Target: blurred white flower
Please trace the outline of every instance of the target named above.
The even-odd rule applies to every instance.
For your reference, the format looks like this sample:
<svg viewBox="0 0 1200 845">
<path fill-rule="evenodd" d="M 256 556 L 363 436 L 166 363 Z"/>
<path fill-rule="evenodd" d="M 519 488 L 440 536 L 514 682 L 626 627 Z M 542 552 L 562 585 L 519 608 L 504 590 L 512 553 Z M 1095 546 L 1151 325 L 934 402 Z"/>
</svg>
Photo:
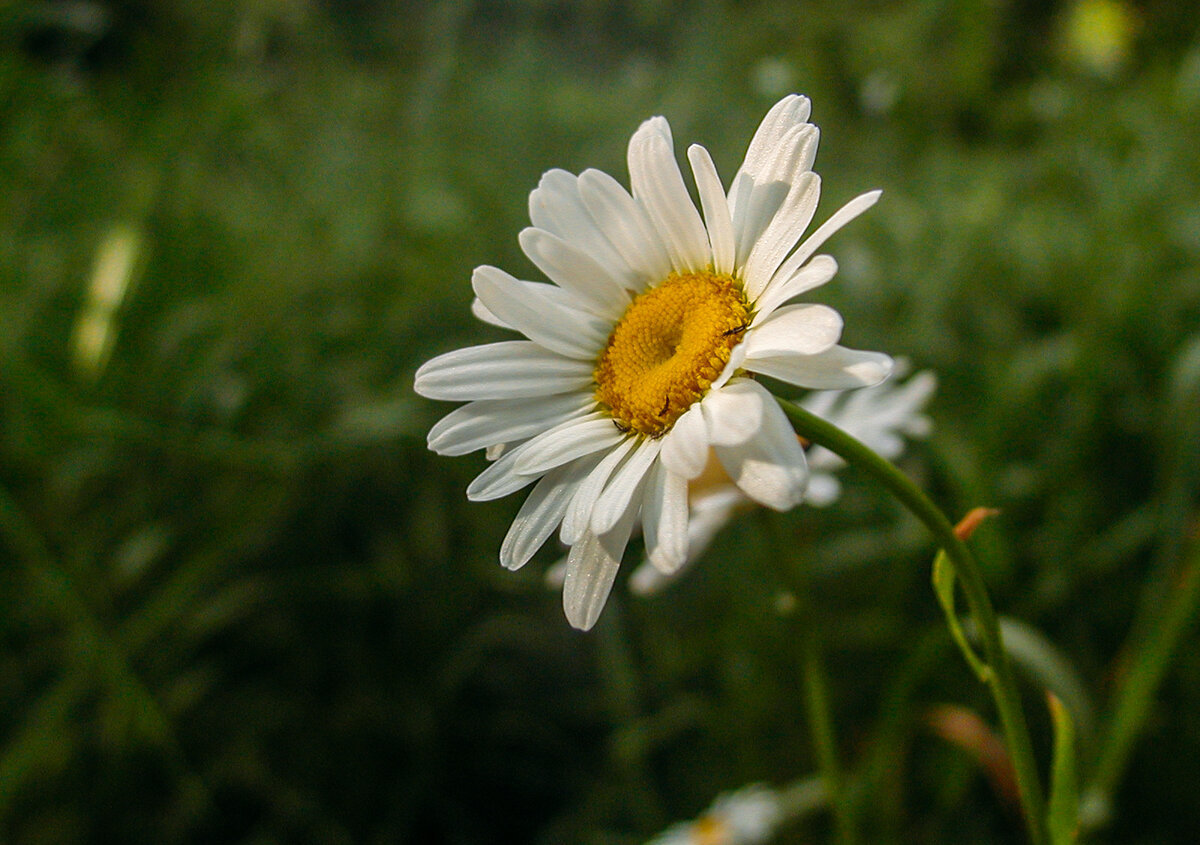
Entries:
<svg viewBox="0 0 1200 845">
<path fill-rule="evenodd" d="M 687 150 L 704 214 L 694 206 L 676 161 L 670 127 L 661 116 L 645 121 L 630 140 L 628 155 L 632 194 L 606 173 L 549 171 L 529 199 L 532 225 L 519 236 L 523 251 L 555 284 L 521 281 L 494 267 L 477 267 L 473 277 L 476 316 L 528 338 L 461 349 L 434 358 L 416 372 L 415 389 L 428 398 L 469 402 L 437 423 L 429 434 L 430 449 L 450 456 L 484 449 L 496 459 L 466 490 L 477 502 L 505 496 L 536 482 L 500 550 L 501 565 L 514 570 L 525 564 L 556 529 L 570 549 L 563 579 L 563 605 L 570 624 L 586 630 L 596 623 L 633 529 L 640 520 L 650 562 L 666 574 L 688 561 L 692 510 L 688 505 L 711 454 L 744 497 L 782 511 L 799 504 L 809 480 L 805 455 L 780 407 L 752 375 L 761 374 L 805 388 L 840 389 L 877 385 L 892 371 L 889 356 L 839 347 L 842 317 L 824 305 L 787 303 L 830 280 L 838 268 L 832 258 L 814 254 L 828 237 L 876 201 L 878 191 L 855 198 L 801 242 L 815 213 L 821 180 L 811 170 L 818 138 L 807 99 L 793 94 L 776 103 L 761 123 L 726 193 L 706 149 L 695 144 Z"/>
<path fill-rule="evenodd" d="M 904 451 L 904 437 L 921 438 L 928 435 L 932 424 L 922 411 L 936 388 L 936 378 L 932 372 L 922 371 L 902 383 L 892 379 L 876 387 L 855 391 L 816 391 L 800 402 L 803 407 L 847 432 L 884 457 L 893 460 Z M 754 504 L 718 471 L 708 485 L 696 487 L 689 498 L 689 554 L 685 566 L 701 556 L 717 533 L 739 510 L 750 508 Z M 841 485 L 833 473 L 845 464 L 840 458 L 822 447 L 812 446 L 807 451 L 811 474 L 805 503 L 819 507 L 829 506 L 841 495 Z M 641 595 L 652 594 L 671 582 L 684 567 L 672 574 L 666 574 L 646 561 L 630 577 L 630 590 Z"/>
<path fill-rule="evenodd" d="M 862 81 L 859 91 L 859 98 L 863 111 L 872 115 L 882 115 L 892 111 L 900 97 L 901 89 L 899 82 L 894 75 L 885 70 L 876 70 L 869 73 Z"/>
<path fill-rule="evenodd" d="M 787 816 L 784 805 L 775 791 L 763 785 L 755 784 L 719 796 L 708 810 L 695 820 L 674 825 L 653 839 L 648 845 L 754 845 L 767 842 Z"/>
</svg>

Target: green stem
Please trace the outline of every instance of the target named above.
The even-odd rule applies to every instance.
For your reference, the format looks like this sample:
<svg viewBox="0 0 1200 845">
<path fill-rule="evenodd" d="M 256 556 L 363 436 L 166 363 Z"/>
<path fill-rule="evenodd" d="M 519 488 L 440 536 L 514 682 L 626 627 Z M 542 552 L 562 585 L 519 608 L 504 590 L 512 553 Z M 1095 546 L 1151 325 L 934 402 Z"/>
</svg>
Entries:
<svg viewBox="0 0 1200 845">
<path fill-rule="evenodd" d="M 1106 730 L 1093 777 L 1082 802 L 1082 821 L 1085 828 L 1101 826 L 1107 819 L 1109 801 L 1126 767 L 1132 748 L 1142 729 L 1175 649 L 1194 617 L 1200 595 L 1200 542 L 1196 542 L 1190 549 L 1168 604 L 1157 625 L 1149 631 L 1144 647 L 1133 651 L 1127 671 L 1115 695 L 1115 704 Z"/>
<path fill-rule="evenodd" d="M 844 792 L 841 768 L 839 760 L 826 680 L 819 641 L 812 623 L 806 623 L 802 647 L 802 672 L 809 729 L 813 739 L 819 769 L 832 805 L 836 840 L 841 845 L 852 845 L 856 840 L 853 824 Z"/>
<path fill-rule="evenodd" d="M 1031 842 L 1041 845 L 1046 841 L 1044 800 L 1036 762 L 1014 675 L 1003 646 L 998 621 L 979 568 L 967 546 L 956 534 L 950 520 L 899 469 L 850 435 L 791 402 L 776 398 L 797 433 L 866 471 L 882 484 L 927 527 L 950 560 L 977 623 L 987 660 L 994 670 L 989 686 L 996 704 L 1011 757 Z"/>
</svg>

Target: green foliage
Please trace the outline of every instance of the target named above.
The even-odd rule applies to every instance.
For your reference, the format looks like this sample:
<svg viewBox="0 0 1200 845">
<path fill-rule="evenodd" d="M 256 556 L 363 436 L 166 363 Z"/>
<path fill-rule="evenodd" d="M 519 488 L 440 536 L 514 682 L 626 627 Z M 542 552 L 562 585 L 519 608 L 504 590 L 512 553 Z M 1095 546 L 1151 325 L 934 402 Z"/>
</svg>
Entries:
<svg viewBox="0 0 1200 845">
<path fill-rule="evenodd" d="M 969 757 L 922 729 L 929 706 L 952 700 L 993 720 L 986 696 L 950 644 L 928 578 L 929 538 L 880 491 L 851 471 L 838 504 L 779 517 L 776 543 L 754 518 L 732 523 L 692 573 L 654 600 L 626 596 L 622 583 L 593 634 L 570 632 L 542 575 L 554 548 L 514 575 L 494 561 L 516 501 L 468 505 L 462 492 L 483 458 L 441 459 L 426 452 L 423 432 L 445 410 L 412 395 L 412 371 L 434 353 L 499 335 L 470 318 L 470 269 L 485 262 L 533 277 L 517 245 L 528 193 L 544 169 L 599 167 L 624 178 L 624 142 L 645 116 L 667 114 L 678 143 L 704 142 L 727 179 L 768 105 L 792 89 L 811 95 L 822 138 L 823 217 L 857 192 L 883 187 L 880 205 L 828 244 L 842 270 L 816 297 L 843 312 L 848 346 L 886 350 L 939 373 L 934 435 L 901 462 L 951 515 L 983 504 L 1003 510 L 974 541 L 999 610 L 1043 631 L 1103 704 L 1160 623 L 1200 502 L 1200 107 L 1200 43 L 1187 4 L 1139 3 L 1130 58 L 1105 78 L 1061 48 L 1069 6 L 939 0 L 814 4 L 637 0 L 620 3 L 497 2 L 24 0 L 0 4 L 0 783 L 0 841 L 636 843 L 746 782 L 792 782 L 817 766 L 802 720 L 796 621 L 787 614 L 785 566 L 807 566 L 842 754 L 866 841 L 1011 841 L 1022 828 Z M 1114 798 L 1108 841 L 1183 841 L 1199 827 L 1200 661 L 1185 639 Z M 112 345 L 99 357 L 80 351 L 80 316 L 93 309 L 98 257 L 118 232 L 137 233 L 120 303 L 105 312 Z M 1054 734 L 1029 683 L 1040 762 L 1051 766 Z M 781 841 L 811 841 L 826 834 L 820 819 L 786 830 Z"/>
<path fill-rule="evenodd" d="M 1071 845 L 1078 840 L 1078 780 L 1075 743 L 1075 725 L 1070 712 L 1057 697 L 1050 693 L 1047 697 L 1055 733 L 1048 814 L 1048 824 L 1052 845 Z"/>
</svg>

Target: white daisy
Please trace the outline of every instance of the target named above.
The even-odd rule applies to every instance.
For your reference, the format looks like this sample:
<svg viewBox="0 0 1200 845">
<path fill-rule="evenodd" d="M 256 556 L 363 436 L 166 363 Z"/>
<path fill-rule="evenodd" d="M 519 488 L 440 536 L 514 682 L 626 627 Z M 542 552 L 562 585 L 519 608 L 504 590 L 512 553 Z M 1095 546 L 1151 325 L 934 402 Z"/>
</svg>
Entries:
<svg viewBox="0 0 1200 845">
<path fill-rule="evenodd" d="M 894 459 L 904 451 L 904 436 L 915 438 L 928 436 L 932 424 L 922 411 L 936 387 L 936 378 L 932 372 L 922 371 L 903 384 L 892 380 L 871 388 L 853 391 L 816 391 L 803 398 L 800 405 L 851 435 L 885 458 Z M 706 473 L 691 485 L 689 492 L 689 541 L 687 565 L 699 558 L 722 527 L 738 512 L 752 506 L 753 502 L 710 460 Z M 811 476 L 804 503 L 818 507 L 828 506 L 839 498 L 842 487 L 833 472 L 844 466 L 842 459 L 822 447 L 812 446 L 806 453 Z M 683 569 L 668 575 L 647 560 L 634 570 L 629 580 L 629 589 L 640 595 L 653 595 L 672 581 Z"/>
<path fill-rule="evenodd" d="M 719 796 L 708 810 L 696 820 L 675 824 L 653 839 L 648 845 L 757 845 L 768 842 L 785 819 L 787 807 L 776 792 L 765 785 L 755 784 Z"/>
<path fill-rule="evenodd" d="M 569 547 L 563 606 L 572 626 L 589 629 L 601 612 L 634 525 L 641 519 L 649 559 L 665 573 L 678 569 L 688 558 L 688 486 L 703 471 L 710 449 L 744 495 L 780 511 L 800 503 L 809 476 L 803 450 L 773 397 L 753 379 L 757 373 L 809 388 L 843 389 L 877 384 L 892 370 L 889 356 L 839 347 L 842 319 L 826 305 L 787 303 L 833 278 L 836 262 L 815 252 L 829 236 L 878 200 L 878 191 L 855 198 L 798 244 L 818 205 L 819 179 L 811 170 L 818 139 L 807 98 L 792 95 L 777 103 L 764 118 L 727 193 L 705 148 L 694 144 L 688 151 L 704 218 L 691 199 L 674 155 L 670 129 L 664 117 L 650 118 L 632 135 L 628 155 L 632 194 L 602 171 L 548 171 L 530 197 L 531 226 L 520 233 L 521 248 L 553 284 L 522 281 L 492 266 L 475 269 L 476 315 L 528 338 L 456 350 L 429 361 L 416 374 L 415 389 L 428 398 L 469 402 L 437 423 L 429 434 L 430 449 L 449 456 L 485 449 L 496 459 L 466 490 L 470 500 L 495 500 L 536 482 L 501 547 L 500 561 L 511 570 L 524 565 L 555 530 Z"/>
</svg>

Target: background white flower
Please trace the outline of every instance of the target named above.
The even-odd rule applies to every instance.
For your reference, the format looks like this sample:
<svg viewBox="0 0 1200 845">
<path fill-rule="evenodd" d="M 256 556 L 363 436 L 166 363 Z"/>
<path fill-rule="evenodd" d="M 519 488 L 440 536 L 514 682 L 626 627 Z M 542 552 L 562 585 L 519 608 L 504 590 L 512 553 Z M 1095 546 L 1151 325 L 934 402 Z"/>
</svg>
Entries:
<svg viewBox="0 0 1200 845">
<path fill-rule="evenodd" d="M 922 411 L 936 388 L 936 378 L 932 372 L 922 370 L 902 384 L 893 378 L 875 387 L 854 391 L 815 391 L 798 404 L 847 432 L 884 457 L 893 460 L 903 453 L 906 437 L 922 438 L 930 434 L 931 422 Z M 629 578 L 629 589 L 642 596 L 656 593 L 671 582 L 706 551 L 719 530 L 740 511 L 754 504 L 726 479 L 696 490 L 689 501 L 689 555 L 687 563 L 673 574 L 666 574 L 644 560 Z M 834 472 L 845 465 L 840 458 L 822 447 L 812 446 L 807 452 L 811 476 L 805 503 L 818 507 L 828 506 L 840 498 L 841 486 Z M 547 574 L 547 579 L 562 579 L 553 567 Z"/>
<path fill-rule="evenodd" d="M 415 388 L 429 398 L 469 402 L 436 424 L 429 434 L 429 448 L 450 456 L 485 449 L 497 458 L 467 489 L 472 501 L 500 498 L 536 482 L 500 549 L 501 564 L 513 570 L 525 564 L 554 531 L 571 547 L 564 580 L 564 609 L 571 624 L 586 630 L 600 615 L 634 525 L 641 521 L 649 561 L 666 574 L 689 560 L 689 487 L 703 473 L 711 453 L 746 498 L 781 511 L 800 503 L 809 479 L 805 455 L 782 411 L 753 375 L 762 374 L 806 388 L 846 389 L 877 384 L 892 370 L 889 356 L 839 347 L 842 318 L 825 305 L 787 303 L 833 278 L 837 263 L 814 253 L 832 233 L 877 201 L 878 191 L 858 196 L 798 244 L 815 213 L 821 180 L 811 170 L 818 139 L 807 99 L 793 94 L 777 103 L 764 118 L 727 193 L 706 150 L 696 144 L 687 149 L 704 217 L 688 195 L 665 118 L 650 118 L 631 137 L 628 154 L 632 194 L 605 173 L 549 171 L 529 199 L 532 225 L 519 235 L 523 251 L 554 284 L 523 281 L 487 265 L 474 271 L 475 314 L 529 338 L 462 349 L 439 356 L 417 370 Z"/>
<path fill-rule="evenodd" d="M 694 821 L 682 822 L 674 825 L 650 841 L 649 845 L 758 845 L 769 841 L 786 816 L 785 809 L 775 791 L 765 785 L 753 784 L 719 796 L 710 808 Z"/>
</svg>

